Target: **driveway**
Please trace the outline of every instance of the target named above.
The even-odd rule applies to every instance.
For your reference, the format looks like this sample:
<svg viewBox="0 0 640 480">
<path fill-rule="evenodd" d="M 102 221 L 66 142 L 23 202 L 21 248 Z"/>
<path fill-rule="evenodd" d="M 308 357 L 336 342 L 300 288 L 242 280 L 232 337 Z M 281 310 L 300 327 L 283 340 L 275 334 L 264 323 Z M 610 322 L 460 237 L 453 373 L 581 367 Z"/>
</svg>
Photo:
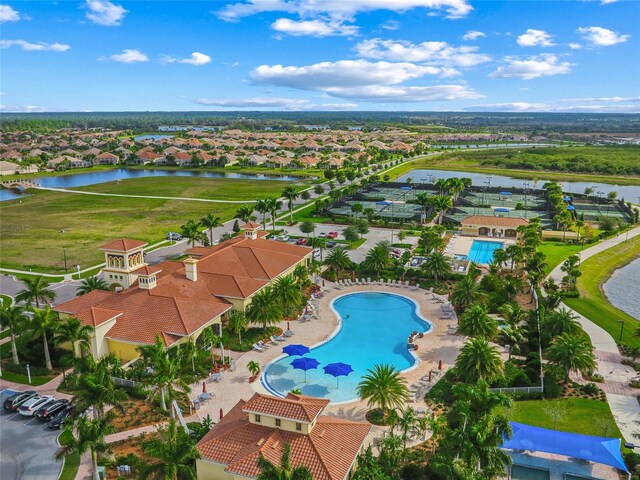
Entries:
<svg viewBox="0 0 640 480">
<path fill-rule="evenodd" d="M 3 410 L 0 414 L 0 450 L 2 454 L 0 458 L 0 479 L 5 480 L 56 480 L 62 467 L 62 462 L 56 461 L 53 457 L 58 449 L 56 438 L 61 431 L 49 429 L 46 425 L 35 419 L 21 416 L 17 413 L 9 413 Z M 4 390 L 0 392 L 0 401 L 4 401 L 12 392 Z"/>
</svg>

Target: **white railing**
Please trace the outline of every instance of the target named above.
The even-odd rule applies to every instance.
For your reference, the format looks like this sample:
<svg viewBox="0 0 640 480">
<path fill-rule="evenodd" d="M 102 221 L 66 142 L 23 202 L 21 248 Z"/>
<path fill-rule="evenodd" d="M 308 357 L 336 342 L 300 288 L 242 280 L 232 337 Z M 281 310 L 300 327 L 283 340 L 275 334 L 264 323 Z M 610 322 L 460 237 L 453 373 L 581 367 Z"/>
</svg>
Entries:
<svg viewBox="0 0 640 480">
<path fill-rule="evenodd" d="M 146 385 L 140 382 L 128 379 L 126 379 L 118 377 L 111 377 L 111 378 L 114 383 L 115 384 L 119 386 L 133 388 L 146 388 Z"/>
<path fill-rule="evenodd" d="M 490 388 L 489 391 L 496 393 L 542 393 L 543 391 L 543 386 L 532 386 L 530 387 L 514 387 L 494 388 Z"/>
</svg>

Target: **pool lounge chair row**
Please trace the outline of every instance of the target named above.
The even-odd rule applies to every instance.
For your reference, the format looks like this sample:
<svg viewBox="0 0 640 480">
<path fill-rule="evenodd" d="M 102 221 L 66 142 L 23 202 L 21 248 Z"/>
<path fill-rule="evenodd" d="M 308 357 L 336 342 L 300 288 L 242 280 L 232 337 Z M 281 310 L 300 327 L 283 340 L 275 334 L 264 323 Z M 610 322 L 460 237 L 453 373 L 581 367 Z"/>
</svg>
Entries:
<svg viewBox="0 0 640 480">
<path fill-rule="evenodd" d="M 270 337 L 270 341 L 266 343 L 262 341 L 253 344 L 252 347 L 253 351 L 263 352 L 267 349 L 276 344 L 285 341 L 295 333 L 291 330 L 287 330 L 283 335 L 279 336 L 274 335 Z"/>
</svg>

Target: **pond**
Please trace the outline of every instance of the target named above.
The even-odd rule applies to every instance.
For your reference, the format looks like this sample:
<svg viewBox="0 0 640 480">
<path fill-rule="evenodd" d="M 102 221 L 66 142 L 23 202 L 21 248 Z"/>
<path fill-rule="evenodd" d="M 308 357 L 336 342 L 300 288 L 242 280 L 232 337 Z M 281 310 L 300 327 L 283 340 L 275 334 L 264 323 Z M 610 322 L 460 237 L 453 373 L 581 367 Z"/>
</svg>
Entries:
<svg viewBox="0 0 640 480">
<path fill-rule="evenodd" d="M 173 136 L 171 135 L 155 134 L 149 134 L 145 135 L 141 135 L 134 137 L 134 140 L 137 141 L 152 140 L 156 141 L 160 140 L 173 138 Z"/>
<path fill-rule="evenodd" d="M 608 299 L 613 305 L 639 320 L 640 320 L 640 259 L 636 259 L 622 268 L 616 270 L 611 277 L 603 286 L 604 291 Z"/>
<path fill-rule="evenodd" d="M 261 381 L 271 393 L 284 396 L 292 389 L 299 388 L 302 394 L 330 399 L 333 402 L 345 402 L 357 399 L 357 386 L 363 376 L 377 364 L 389 364 L 401 371 L 411 368 L 417 360 L 407 348 L 407 338 L 413 332 L 429 332 L 433 326 L 419 315 L 417 304 L 409 298 L 394 294 L 374 292 L 362 292 L 343 295 L 333 301 L 332 307 L 341 320 L 341 326 L 335 335 L 327 341 L 313 348 L 304 357 L 316 359 L 320 364 L 317 369 L 313 369 L 306 372 L 293 368 L 290 362 L 299 357 L 283 356 L 266 366 Z M 336 362 L 346 363 L 354 369 L 348 376 L 342 376 L 337 379 L 324 373 L 323 367 Z M 280 344 L 283 348 L 289 342 Z"/>
<path fill-rule="evenodd" d="M 44 187 L 51 188 L 73 188 L 101 183 L 133 178 L 158 177 L 166 176 L 185 177 L 214 178 L 288 181 L 299 181 L 301 177 L 258 174 L 247 174 L 232 172 L 227 173 L 221 172 L 153 169 L 146 169 L 142 170 L 121 168 L 93 172 L 79 173 L 72 173 L 64 175 L 36 178 L 38 177 L 29 178 Z M 0 201 L 15 199 L 22 196 L 6 189 L 0 188 Z"/>
<path fill-rule="evenodd" d="M 474 186 L 483 187 L 488 178 L 490 178 L 490 187 L 522 188 L 525 181 L 529 181 L 529 188 L 538 189 L 542 189 L 543 184 L 552 180 L 544 178 L 544 174 L 537 175 L 532 175 L 531 179 L 517 178 L 507 176 L 459 171 L 454 171 L 431 169 L 415 169 L 399 177 L 398 182 L 404 182 L 408 177 L 412 178 L 413 183 L 432 183 L 441 178 L 446 179 L 454 177 L 462 177 L 471 178 Z M 639 201 L 640 191 L 640 186 L 626 185 L 620 185 L 608 183 L 592 183 L 576 181 L 565 181 L 561 183 L 565 192 L 574 193 L 584 193 L 585 188 L 591 187 L 603 192 L 606 196 L 609 192 L 613 191 L 617 192 L 619 198 L 623 198 L 634 203 Z"/>
</svg>

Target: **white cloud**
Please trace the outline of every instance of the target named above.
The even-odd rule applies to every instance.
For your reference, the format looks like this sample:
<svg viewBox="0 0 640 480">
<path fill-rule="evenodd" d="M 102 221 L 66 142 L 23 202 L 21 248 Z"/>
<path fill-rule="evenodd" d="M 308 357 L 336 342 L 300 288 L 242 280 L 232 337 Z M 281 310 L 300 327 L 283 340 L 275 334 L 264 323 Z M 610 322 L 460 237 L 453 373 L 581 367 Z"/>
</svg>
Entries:
<svg viewBox="0 0 640 480">
<path fill-rule="evenodd" d="M 623 35 L 611 30 L 601 27 L 592 26 L 590 27 L 581 27 L 576 30 L 580 33 L 583 39 L 595 46 L 611 46 L 617 44 L 626 42 L 631 36 L 629 35 Z"/>
<path fill-rule="evenodd" d="M 358 13 L 379 10 L 388 10 L 396 12 L 404 12 L 416 8 L 426 8 L 436 12 L 444 11 L 448 18 L 462 18 L 474 10 L 467 0 L 347 0 L 247 0 L 242 2 L 227 5 L 216 13 L 221 19 L 229 21 L 236 21 L 244 17 L 264 12 L 284 12 L 297 14 L 303 17 L 322 15 L 328 15 L 333 18 L 344 19 L 351 18 Z"/>
<path fill-rule="evenodd" d="M 619 0 L 601 0 L 600 4 L 602 5 L 613 4 L 611 3 L 615 3 Z"/>
<path fill-rule="evenodd" d="M 569 43 L 568 46 L 573 50 L 581 49 L 582 47 L 582 45 L 578 43 Z"/>
<path fill-rule="evenodd" d="M 0 5 L 0 23 L 11 22 L 15 22 L 20 20 L 20 13 L 8 5 Z"/>
<path fill-rule="evenodd" d="M 576 112 L 591 113 L 636 113 L 640 112 L 640 97 L 631 97 L 627 98 L 621 97 L 606 97 L 602 98 L 589 98 L 561 99 L 550 102 L 514 102 L 489 104 L 473 106 L 465 108 L 466 111 L 491 112 L 546 112 L 571 113 Z"/>
<path fill-rule="evenodd" d="M 183 59 L 167 56 L 161 58 L 161 62 L 166 63 L 180 63 L 189 64 L 195 66 L 201 66 L 209 63 L 212 61 L 211 57 L 205 54 L 198 52 L 194 52 L 187 58 Z"/>
<path fill-rule="evenodd" d="M 317 37 L 334 36 L 341 36 L 354 35 L 358 33 L 358 27 L 353 25 L 347 25 L 340 21 L 332 20 L 303 20 L 297 21 L 286 18 L 280 18 L 274 22 L 270 27 L 274 30 L 294 36 L 313 36 Z"/>
<path fill-rule="evenodd" d="M 135 49 L 125 49 L 122 53 L 118 54 L 110 55 L 109 59 L 116 62 L 125 63 L 145 62 L 149 60 L 147 55 Z"/>
<path fill-rule="evenodd" d="M 35 43 L 22 40 L 0 40 L 0 48 L 9 48 L 13 46 L 17 46 L 21 48 L 25 51 L 44 51 L 65 52 L 71 48 L 68 44 L 39 42 Z"/>
<path fill-rule="evenodd" d="M 573 64 L 566 62 L 561 62 L 556 55 L 550 54 L 542 54 L 542 55 L 530 57 L 523 60 L 516 57 L 505 57 L 506 65 L 501 66 L 489 75 L 490 78 L 518 78 L 526 80 L 547 76 L 570 73 Z"/>
<path fill-rule="evenodd" d="M 482 37 L 486 37 L 486 35 L 484 32 L 472 30 L 468 30 L 463 36 L 462 39 L 465 41 L 472 41 L 477 40 L 477 39 Z"/>
<path fill-rule="evenodd" d="M 400 22 L 399 22 L 395 20 L 389 20 L 380 25 L 382 29 L 393 31 L 398 30 L 400 27 Z"/>
<path fill-rule="evenodd" d="M 441 65 L 463 67 L 470 67 L 491 60 L 488 55 L 477 53 L 478 47 L 472 46 L 465 46 L 455 47 L 445 42 L 438 41 L 424 42 L 417 44 L 400 40 L 384 40 L 377 38 L 358 43 L 355 48 L 359 56 L 383 60 L 414 62 L 423 62 L 435 65 Z"/>
<path fill-rule="evenodd" d="M 552 41 L 552 36 L 546 32 L 542 30 L 532 29 L 527 29 L 525 33 L 521 35 L 517 38 L 517 42 L 520 46 L 531 47 L 536 46 L 547 47 L 555 45 Z"/>
<path fill-rule="evenodd" d="M 451 73 L 438 67 L 417 65 L 410 63 L 371 62 L 364 60 L 343 60 L 335 62 L 323 62 L 305 66 L 262 65 L 254 69 L 250 75 L 255 82 L 295 88 L 306 90 L 323 90 L 330 87 L 355 87 L 368 85 L 395 84 L 427 75 L 449 74 Z"/>
<path fill-rule="evenodd" d="M 325 90 L 328 94 L 335 97 L 379 103 L 400 103 L 421 102 L 462 100 L 482 98 L 482 96 L 473 90 L 461 85 L 410 86 L 394 86 L 372 85 L 358 88 L 330 88 Z"/>
<path fill-rule="evenodd" d="M 315 104 L 307 100 L 303 99 L 268 97 L 253 97 L 251 98 L 227 99 L 219 99 L 215 100 L 203 98 L 195 100 L 197 104 L 227 108 L 243 108 L 260 109 L 264 108 L 273 109 L 273 108 L 287 110 L 354 110 L 358 105 L 354 103 Z"/>
<path fill-rule="evenodd" d="M 86 15 L 88 19 L 97 24 L 105 26 L 119 26 L 124 18 L 128 11 L 120 5 L 117 5 L 107 0 L 86 0 L 86 6 L 89 10 Z"/>
</svg>

